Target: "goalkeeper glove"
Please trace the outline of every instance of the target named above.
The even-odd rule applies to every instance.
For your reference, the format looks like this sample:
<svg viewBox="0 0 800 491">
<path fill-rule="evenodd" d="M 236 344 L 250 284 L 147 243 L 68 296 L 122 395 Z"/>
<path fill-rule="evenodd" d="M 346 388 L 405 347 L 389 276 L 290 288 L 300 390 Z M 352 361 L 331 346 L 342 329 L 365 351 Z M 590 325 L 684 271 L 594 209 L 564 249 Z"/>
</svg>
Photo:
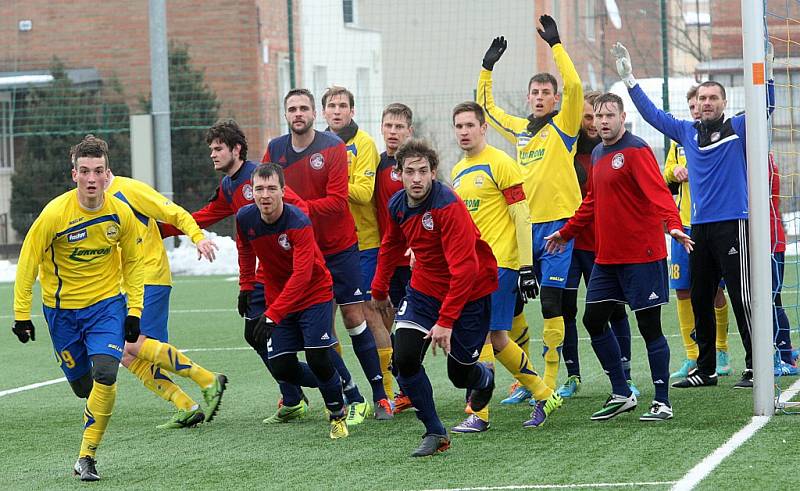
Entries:
<svg viewBox="0 0 800 491">
<path fill-rule="evenodd" d="M 12 332 L 16 335 L 21 343 L 27 343 L 29 339 L 35 342 L 35 328 L 31 320 L 21 320 L 23 321 L 16 320 L 12 328 Z"/>
<path fill-rule="evenodd" d="M 620 43 L 618 42 L 612 47 L 611 52 L 616 60 L 616 68 L 619 76 L 628 88 L 633 88 L 637 83 L 632 73 L 632 66 L 630 56 L 628 50 Z"/>
<path fill-rule="evenodd" d="M 541 38 L 545 41 L 552 47 L 557 44 L 561 43 L 556 22 L 551 16 L 545 14 L 540 17 L 539 20 L 543 28 L 542 30 L 537 27 L 537 31 Z"/>
<path fill-rule="evenodd" d="M 532 266 L 522 266 L 519 273 L 518 286 L 522 298 L 525 303 L 529 300 L 534 300 L 539 295 L 540 287 L 538 279 Z"/>
<path fill-rule="evenodd" d="M 140 318 L 135 316 L 129 315 L 125 318 L 124 324 L 125 340 L 130 343 L 136 342 L 140 334 Z"/>
<path fill-rule="evenodd" d="M 492 43 L 484 56 L 482 63 L 483 68 L 490 71 L 493 70 L 494 65 L 500 59 L 507 47 L 507 42 L 502 35 L 493 39 Z"/>
</svg>

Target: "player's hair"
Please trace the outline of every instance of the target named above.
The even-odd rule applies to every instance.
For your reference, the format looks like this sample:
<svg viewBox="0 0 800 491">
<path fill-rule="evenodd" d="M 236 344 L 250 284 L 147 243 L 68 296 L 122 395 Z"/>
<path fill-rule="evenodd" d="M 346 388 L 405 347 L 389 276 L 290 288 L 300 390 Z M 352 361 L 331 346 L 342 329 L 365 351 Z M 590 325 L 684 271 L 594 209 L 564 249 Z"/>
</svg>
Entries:
<svg viewBox="0 0 800 491">
<path fill-rule="evenodd" d="M 248 147 L 245 135 L 235 120 L 231 119 L 221 120 L 217 122 L 206 131 L 206 143 L 210 145 L 216 140 L 228 146 L 232 150 L 236 145 L 240 145 L 240 150 L 239 155 L 242 160 L 246 160 Z"/>
<path fill-rule="evenodd" d="M 283 169 L 280 165 L 270 162 L 259 164 L 251 175 L 251 182 L 257 177 L 268 179 L 273 176 L 277 176 L 281 188 L 285 188 L 285 179 Z"/>
<path fill-rule="evenodd" d="M 308 89 L 302 88 L 296 88 L 288 91 L 283 101 L 284 105 L 284 109 L 286 108 L 286 104 L 289 98 L 293 96 L 305 96 L 309 98 L 312 111 L 315 107 L 315 100 L 313 94 Z"/>
<path fill-rule="evenodd" d="M 334 85 L 334 86 L 329 87 L 323 95 L 321 100 L 323 109 L 325 107 L 329 99 L 335 96 L 342 95 L 346 95 L 348 99 L 349 103 L 351 109 L 354 108 L 354 97 L 353 93 L 346 88 L 342 86 L 338 86 Z"/>
<path fill-rule="evenodd" d="M 623 100 L 617 95 L 613 93 L 607 92 L 597 97 L 593 105 L 593 109 L 596 111 L 600 108 L 605 104 L 610 103 L 615 103 L 619 109 L 620 113 L 624 111 L 624 107 Z"/>
<path fill-rule="evenodd" d="M 438 167 L 439 160 L 436 152 L 430 143 L 422 139 L 416 138 L 410 138 L 399 147 L 395 156 L 398 168 L 402 171 L 404 159 L 417 157 L 426 159 L 430 166 L 431 171 L 435 173 Z"/>
<path fill-rule="evenodd" d="M 699 86 L 694 85 L 687 91 L 686 96 L 686 100 L 688 101 L 696 97 Z"/>
<path fill-rule="evenodd" d="M 592 107 L 594 107 L 594 104 L 598 97 L 602 95 L 602 91 L 593 90 L 591 90 L 584 93 L 584 101 L 588 103 Z"/>
<path fill-rule="evenodd" d="M 73 167 L 77 169 L 77 160 L 82 157 L 93 157 L 98 158 L 102 156 L 105 160 L 106 169 L 110 168 L 108 152 L 108 146 L 107 142 L 100 138 L 96 137 L 92 134 L 87 134 L 82 140 L 82 141 L 71 148 L 70 152 L 70 156 Z"/>
<path fill-rule="evenodd" d="M 459 104 L 455 106 L 452 113 L 453 123 L 455 123 L 455 117 L 459 114 L 467 112 L 471 112 L 474 113 L 480 125 L 485 124 L 486 120 L 484 112 L 482 107 L 477 103 L 473 101 L 467 101 Z"/>
<path fill-rule="evenodd" d="M 387 115 L 399 116 L 405 118 L 409 126 L 412 126 L 413 116 L 412 110 L 406 105 L 401 103 L 392 103 L 387 105 L 382 114 L 381 123 L 385 119 Z"/>
<path fill-rule="evenodd" d="M 531 85 L 535 82 L 540 83 L 548 83 L 552 85 L 555 94 L 559 93 L 558 92 L 558 83 L 556 78 L 552 74 L 545 72 L 534 74 L 534 76 L 530 79 L 528 86 L 528 92 L 530 92 Z"/>
<path fill-rule="evenodd" d="M 720 89 L 723 101 L 724 100 L 726 100 L 726 91 L 723 85 L 719 82 L 710 80 L 711 81 L 706 81 L 702 83 L 697 87 L 698 91 L 702 87 L 717 87 Z"/>
</svg>

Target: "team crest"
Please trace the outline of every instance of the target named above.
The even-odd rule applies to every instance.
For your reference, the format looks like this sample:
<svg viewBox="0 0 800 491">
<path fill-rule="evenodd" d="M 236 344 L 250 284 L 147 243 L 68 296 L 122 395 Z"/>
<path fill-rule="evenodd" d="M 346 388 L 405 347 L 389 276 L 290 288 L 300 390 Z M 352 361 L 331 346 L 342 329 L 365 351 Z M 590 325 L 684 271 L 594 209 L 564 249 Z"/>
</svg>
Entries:
<svg viewBox="0 0 800 491">
<path fill-rule="evenodd" d="M 479 175 L 475 177 L 474 184 L 477 187 L 482 187 L 484 183 L 484 177 Z"/>
<path fill-rule="evenodd" d="M 283 249 L 288 251 L 291 247 L 291 245 L 286 234 L 284 233 L 285 234 L 281 234 L 278 238 L 278 243 Z"/>
<path fill-rule="evenodd" d="M 106 230 L 106 237 L 109 239 L 113 240 L 117 238 L 119 233 L 119 227 L 115 224 L 113 223 L 107 227 Z"/>
<path fill-rule="evenodd" d="M 616 153 L 612 159 L 611 165 L 613 169 L 619 169 L 623 167 L 624 163 L 624 155 L 621 153 Z"/>
<path fill-rule="evenodd" d="M 429 231 L 432 231 L 434 228 L 434 224 L 431 212 L 430 211 L 426 211 L 423 215 L 422 219 L 422 223 L 423 227 L 424 228 Z"/>
<path fill-rule="evenodd" d="M 399 181 L 401 180 L 401 176 L 399 170 L 395 168 L 394 167 L 391 171 L 390 176 L 391 180 L 395 181 Z"/>
<path fill-rule="evenodd" d="M 311 167 L 315 170 L 321 170 L 324 165 L 324 159 L 321 153 L 316 153 L 310 156 L 309 162 Z"/>
<path fill-rule="evenodd" d="M 543 129 L 539 134 L 541 139 L 545 139 L 549 136 L 549 132 L 547 129 Z"/>
<path fill-rule="evenodd" d="M 720 132 L 716 131 L 718 132 L 713 132 L 710 137 L 711 142 L 718 142 L 721 136 Z"/>
<path fill-rule="evenodd" d="M 244 197 L 247 201 L 253 201 L 253 190 L 251 185 L 249 184 L 245 184 L 242 188 L 242 192 Z"/>
</svg>

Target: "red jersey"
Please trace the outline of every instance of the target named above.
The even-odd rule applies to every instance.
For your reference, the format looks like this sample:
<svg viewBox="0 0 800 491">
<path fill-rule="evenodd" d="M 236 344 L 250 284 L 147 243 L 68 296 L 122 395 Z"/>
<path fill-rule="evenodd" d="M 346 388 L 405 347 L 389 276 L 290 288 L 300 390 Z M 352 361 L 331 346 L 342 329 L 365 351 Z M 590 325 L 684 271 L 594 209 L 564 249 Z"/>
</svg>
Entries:
<svg viewBox="0 0 800 491">
<path fill-rule="evenodd" d="M 775 253 L 785 252 L 786 248 L 786 242 L 785 233 L 782 221 L 782 216 L 780 210 L 780 177 L 772 152 L 769 156 L 771 191 L 770 222 L 770 232 L 772 251 Z"/>
<path fill-rule="evenodd" d="M 292 187 L 307 204 L 316 239 L 322 252 L 325 256 L 341 252 L 357 243 L 355 223 L 348 205 L 348 161 L 346 149 L 343 141 L 333 133 L 316 130 L 314 139 L 308 147 L 299 153 L 294 151 L 289 134 L 283 135 L 270 141 L 262 161 L 276 163 L 284 169 L 286 184 Z"/>
<path fill-rule="evenodd" d="M 589 251 L 595 251 L 595 226 L 593 221 L 584 227 L 582 231 L 575 237 L 574 249 Z M 576 153 L 574 158 L 575 162 L 583 168 L 586 176 L 586 180 L 581 186 L 582 197 L 585 198 L 592 186 L 592 172 L 591 153 Z"/>
<path fill-rule="evenodd" d="M 385 236 L 390 218 L 388 207 L 390 198 L 396 193 L 403 190 L 401 173 L 397 167 L 397 162 L 394 156 L 390 156 L 384 151 L 380 156 L 380 161 L 376 173 L 375 190 L 373 196 L 374 203 L 377 211 L 377 216 L 379 231 L 381 239 Z M 409 257 L 397 265 L 400 266 L 409 266 Z"/>
<path fill-rule="evenodd" d="M 415 253 L 416 261 L 411 278 L 411 287 L 426 295 L 436 299 L 442 303 L 437 322 L 442 327 L 451 328 L 460 315 L 464 305 L 494 292 L 498 286 L 498 275 L 496 261 L 489 245 L 480 238 L 480 234 L 464 204 L 454 191 L 434 180 L 427 199 L 417 207 L 409 207 L 405 191 L 395 194 L 389 202 L 390 222 L 379 252 L 377 268 L 372 285 L 372 297 L 378 300 L 387 299 L 390 279 L 403 258 L 408 244 Z"/>
<path fill-rule="evenodd" d="M 596 264 L 629 264 L 653 262 L 666 258 L 666 250 L 663 224 L 667 223 L 668 229 L 683 230 L 678 210 L 662 177 L 652 150 L 643 140 L 626 131 L 619 141 L 610 146 L 600 145 L 592 152 L 592 186 L 576 213 L 559 232 L 564 240 L 572 239 L 594 220 L 596 227 Z"/>
<path fill-rule="evenodd" d="M 300 209 L 285 203 L 283 213 L 275 223 L 269 224 L 262 219 L 257 206 L 253 204 L 242 208 L 236 213 L 237 241 L 242 246 L 239 253 L 240 283 L 252 290 L 255 280 L 256 256 L 261 264 L 269 263 L 265 271 L 264 291 L 267 308 L 265 316 L 278 323 L 287 315 L 333 299 L 331 276 L 327 269 L 321 252 L 315 241 L 311 221 Z"/>
</svg>

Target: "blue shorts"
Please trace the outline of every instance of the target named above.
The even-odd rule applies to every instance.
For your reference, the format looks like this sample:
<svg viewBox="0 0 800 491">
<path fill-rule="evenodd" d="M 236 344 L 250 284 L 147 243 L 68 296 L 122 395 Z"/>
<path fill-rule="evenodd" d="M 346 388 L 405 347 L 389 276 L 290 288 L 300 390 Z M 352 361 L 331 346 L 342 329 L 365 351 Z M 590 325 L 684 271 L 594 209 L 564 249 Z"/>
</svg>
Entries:
<svg viewBox="0 0 800 491">
<path fill-rule="evenodd" d="M 127 313 L 126 303 L 122 295 L 117 295 L 81 309 L 57 309 L 44 306 L 43 311 L 48 326 L 56 357 L 68 381 L 72 382 L 88 374 L 91 367 L 90 357 L 94 355 L 108 355 L 118 360 L 122 358 L 124 342 L 124 323 Z"/>
<path fill-rule="evenodd" d="M 145 285 L 144 290 L 144 306 L 140 325 L 141 333 L 149 338 L 164 342 L 168 342 L 168 328 L 169 302 L 171 290 L 171 286 L 159 285 Z"/>
<path fill-rule="evenodd" d="M 670 247 L 669 284 L 670 289 L 677 290 L 689 290 L 691 285 L 691 274 L 689 254 L 681 243 L 674 238 L 671 238 Z M 726 285 L 723 278 L 719 285 L 719 289 L 724 289 Z M 684 227 L 684 233 L 691 234 L 691 227 Z"/>
<path fill-rule="evenodd" d="M 398 266 L 395 271 L 390 281 L 389 292 L 389 297 L 393 305 L 397 308 L 405 297 L 406 293 L 406 289 L 410 282 L 411 278 L 411 271 L 410 266 Z"/>
<path fill-rule="evenodd" d="M 642 310 L 648 308 L 665 304 L 669 302 L 668 289 L 667 264 L 666 259 L 647 263 L 612 265 L 595 264 L 587 289 L 586 304 L 607 301 L 615 301 L 629 304 L 632 311 Z"/>
<path fill-rule="evenodd" d="M 489 326 L 491 318 L 491 296 L 487 295 L 478 299 L 465 304 L 459 317 L 453 325 L 451 337 L 451 349 L 450 356 L 460 363 L 466 365 L 470 365 L 477 362 L 489 331 Z M 405 298 L 399 306 L 396 319 L 397 329 L 406 328 L 416 329 L 426 333 L 432 329 L 439 317 L 441 302 L 408 286 Z"/>
<path fill-rule="evenodd" d="M 583 278 L 585 284 L 588 284 L 596 257 L 594 251 L 575 249 L 574 248 L 566 285 L 566 289 L 571 290 L 578 290 L 581 278 Z"/>
<path fill-rule="evenodd" d="M 362 284 L 362 289 L 365 301 L 371 299 L 371 286 L 376 270 L 379 248 L 373 248 L 359 251 L 360 259 L 360 264 Z"/>
<path fill-rule="evenodd" d="M 519 272 L 508 268 L 498 268 L 498 275 L 499 285 L 497 290 L 491 294 L 491 310 L 490 331 L 510 331 L 512 327 L 518 290 L 518 284 Z"/>
<path fill-rule="evenodd" d="M 296 353 L 305 349 L 326 348 L 334 346 L 337 342 L 331 331 L 333 320 L 333 301 L 329 301 L 313 305 L 301 311 L 289 314 L 275 327 L 268 343 L 268 358 L 271 359 L 285 354 Z"/>
<path fill-rule="evenodd" d="M 262 283 L 254 283 L 254 290 L 249 293 L 248 306 L 245 318 L 248 320 L 256 319 L 260 316 L 263 315 L 266 310 L 266 302 L 264 292 L 264 287 Z"/>
<path fill-rule="evenodd" d="M 532 237 L 533 257 L 541 287 L 553 287 L 563 289 L 566 285 L 573 252 L 574 240 L 567 241 L 564 251 L 555 253 L 548 253 L 545 248 L 546 242 L 545 237 L 560 230 L 567 223 L 566 218 L 549 222 L 537 223 L 532 224 Z"/>
<path fill-rule="evenodd" d="M 326 256 L 324 258 L 333 280 L 334 299 L 338 305 L 345 305 L 363 302 L 364 298 L 360 257 L 357 243 L 340 252 Z"/>
</svg>

